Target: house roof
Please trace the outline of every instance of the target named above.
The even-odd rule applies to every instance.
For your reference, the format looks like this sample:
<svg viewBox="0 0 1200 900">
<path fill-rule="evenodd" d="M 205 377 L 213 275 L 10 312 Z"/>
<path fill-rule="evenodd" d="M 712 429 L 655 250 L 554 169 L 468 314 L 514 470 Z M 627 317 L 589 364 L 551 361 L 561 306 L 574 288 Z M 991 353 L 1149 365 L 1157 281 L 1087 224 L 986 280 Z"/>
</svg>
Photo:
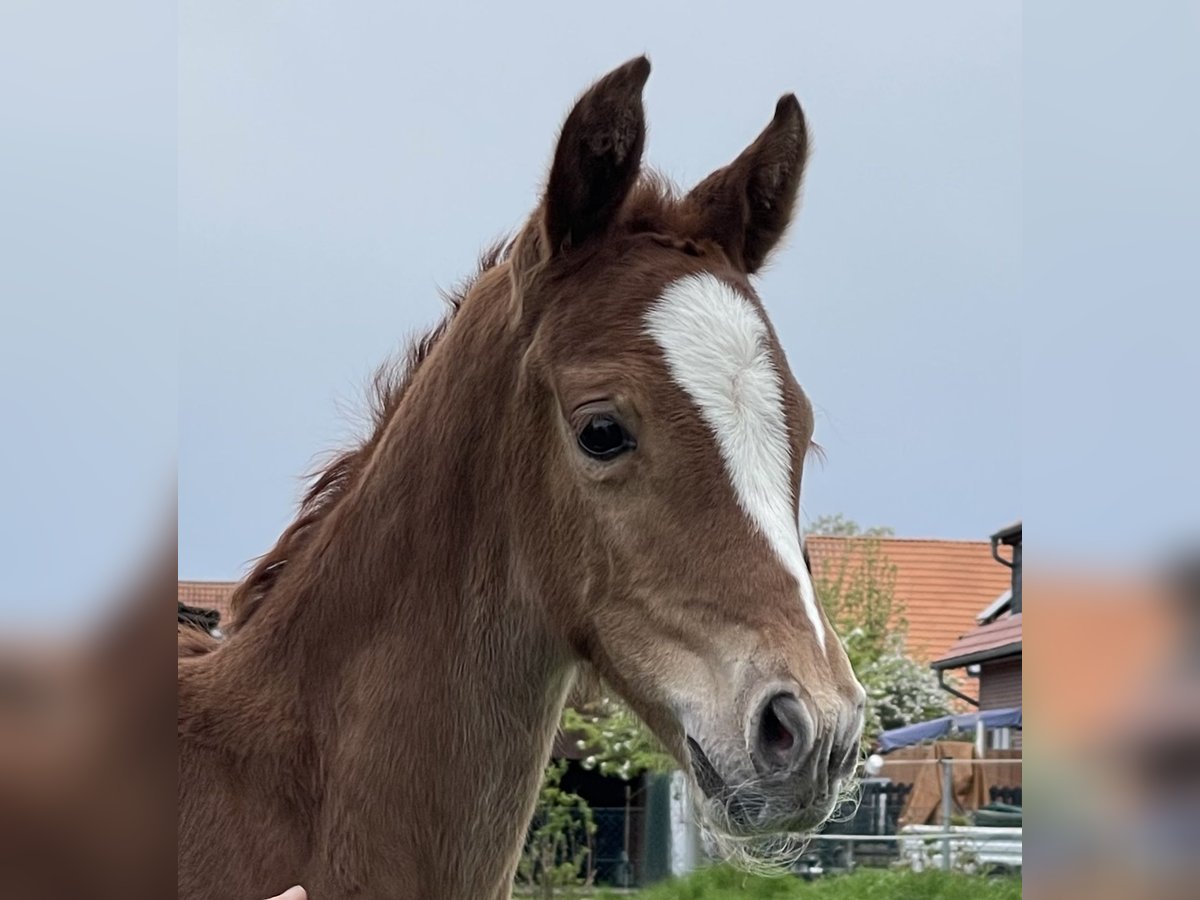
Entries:
<svg viewBox="0 0 1200 900">
<path fill-rule="evenodd" d="M 1022 646 L 1022 613 L 1017 613 L 977 627 L 962 635 L 943 656 L 934 661 L 933 667 L 939 669 L 954 668 L 1007 656 L 1020 655 Z"/>
<path fill-rule="evenodd" d="M 886 537 L 876 539 L 881 552 L 896 568 L 895 597 L 903 603 L 908 624 L 907 649 L 912 656 L 922 659 L 934 659 L 944 655 L 960 636 L 975 626 L 979 611 L 996 601 L 1000 594 L 1011 587 L 1011 570 L 993 559 L 990 541 L 915 539 Z M 863 539 L 812 535 L 805 540 L 815 576 L 819 579 L 823 568 L 837 563 L 841 555 L 863 544 Z"/>
<path fill-rule="evenodd" d="M 228 624 L 230 613 L 229 600 L 233 590 L 236 586 L 236 582 L 200 581 L 182 581 L 178 582 L 178 601 L 194 608 L 217 610 L 220 615 L 220 623 L 223 627 Z"/>
</svg>

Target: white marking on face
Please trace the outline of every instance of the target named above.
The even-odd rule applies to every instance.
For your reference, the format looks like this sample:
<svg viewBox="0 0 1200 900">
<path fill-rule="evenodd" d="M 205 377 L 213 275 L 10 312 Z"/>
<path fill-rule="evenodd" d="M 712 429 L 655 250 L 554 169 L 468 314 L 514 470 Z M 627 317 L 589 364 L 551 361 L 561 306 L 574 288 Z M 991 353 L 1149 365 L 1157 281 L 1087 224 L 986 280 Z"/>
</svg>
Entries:
<svg viewBox="0 0 1200 900">
<path fill-rule="evenodd" d="M 766 324 L 756 308 L 740 292 L 710 274 L 691 275 L 672 283 L 646 313 L 646 331 L 660 346 L 675 382 L 692 398 L 715 437 L 740 506 L 766 539 L 789 573 L 797 579 L 803 605 L 821 647 L 825 648 L 825 630 L 817 607 L 814 589 L 802 556 L 798 525 L 792 513 L 791 496 L 792 451 L 786 422 L 781 377 L 771 355 Z"/>
</svg>

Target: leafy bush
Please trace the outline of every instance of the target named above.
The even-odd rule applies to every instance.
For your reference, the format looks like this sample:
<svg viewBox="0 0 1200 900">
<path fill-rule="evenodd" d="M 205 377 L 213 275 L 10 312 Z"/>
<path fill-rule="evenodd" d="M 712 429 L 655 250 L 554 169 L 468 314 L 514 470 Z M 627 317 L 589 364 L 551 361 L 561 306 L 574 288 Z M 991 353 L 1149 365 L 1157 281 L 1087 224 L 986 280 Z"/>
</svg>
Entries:
<svg viewBox="0 0 1200 900">
<path fill-rule="evenodd" d="M 593 872 L 591 864 L 592 839 L 596 830 L 594 817 L 588 804 L 582 797 L 561 787 L 561 779 L 568 766 L 567 760 L 552 760 L 546 771 L 524 851 L 518 865 L 517 879 L 519 884 L 532 891 L 534 896 L 552 899 L 560 889 L 569 889 L 591 883 Z"/>
</svg>

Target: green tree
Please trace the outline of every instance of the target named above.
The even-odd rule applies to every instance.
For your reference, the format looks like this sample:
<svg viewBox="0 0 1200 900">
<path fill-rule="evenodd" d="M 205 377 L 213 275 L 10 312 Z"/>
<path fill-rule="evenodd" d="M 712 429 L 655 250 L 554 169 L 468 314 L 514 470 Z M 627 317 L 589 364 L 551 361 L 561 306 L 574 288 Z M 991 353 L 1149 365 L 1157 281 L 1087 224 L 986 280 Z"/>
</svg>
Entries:
<svg viewBox="0 0 1200 900">
<path fill-rule="evenodd" d="M 887 526 L 876 526 L 864 530 L 854 521 L 840 514 L 820 516 L 809 525 L 807 533 L 816 535 L 850 537 L 888 537 L 894 535 L 894 530 Z"/>
<path fill-rule="evenodd" d="M 881 731 L 949 714 L 948 695 L 938 686 L 935 674 L 920 661 L 908 657 L 905 648 L 908 627 L 903 603 L 895 595 L 896 566 L 885 555 L 880 538 L 892 535 L 891 528 L 863 529 L 855 522 L 839 515 L 818 517 L 808 533 L 848 538 L 823 547 L 811 561 L 815 588 L 834 630 L 838 633 L 853 667 L 868 696 L 864 743 L 875 741 Z"/>
<path fill-rule="evenodd" d="M 606 692 L 594 700 L 565 708 L 561 726 L 564 733 L 574 736 L 580 749 L 588 754 L 581 762 L 586 769 L 597 769 L 602 775 L 617 777 L 627 781 L 645 772 L 667 772 L 675 768 L 675 762 L 648 728 L 623 702 Z"/>
</svg>

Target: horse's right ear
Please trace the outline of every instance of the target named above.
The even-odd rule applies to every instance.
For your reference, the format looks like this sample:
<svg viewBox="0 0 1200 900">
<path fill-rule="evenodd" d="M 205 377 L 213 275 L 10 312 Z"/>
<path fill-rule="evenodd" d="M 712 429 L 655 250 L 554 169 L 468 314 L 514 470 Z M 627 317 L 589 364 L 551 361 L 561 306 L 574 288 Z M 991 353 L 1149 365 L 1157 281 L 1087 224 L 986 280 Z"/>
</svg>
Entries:
<svg viewBox="0 0 1200 900">
<path fill-rule="evenodd" d="M 556 255 L 604 231 L 614 218 L 638 177 L 646 132 L 641 92 L 650 72 L 650 61 L 644 56 L 632 60 L 603 77 L 582 95 L 565 121 L 557 145 L 541 210 L 542 222 L 549 252 Z"/>
</svg>

